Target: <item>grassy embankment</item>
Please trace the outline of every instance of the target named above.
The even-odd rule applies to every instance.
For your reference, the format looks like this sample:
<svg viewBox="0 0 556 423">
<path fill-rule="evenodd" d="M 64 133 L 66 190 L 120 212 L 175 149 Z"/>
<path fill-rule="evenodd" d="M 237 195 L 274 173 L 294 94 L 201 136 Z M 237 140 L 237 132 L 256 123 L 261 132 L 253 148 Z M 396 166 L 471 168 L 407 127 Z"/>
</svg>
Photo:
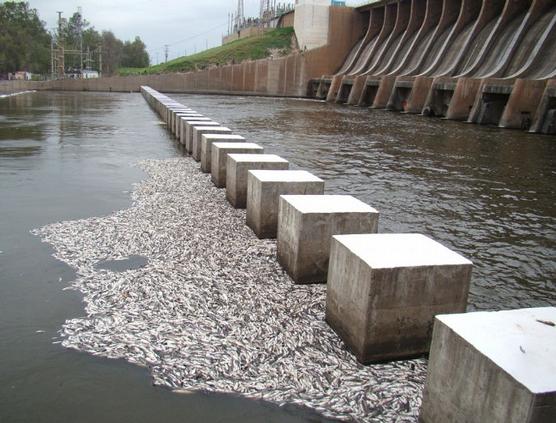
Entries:
<svg viewBox="0 0 556 423">
<path fill-rule="evenodd" d="M 119 68 L 118 73 L 123 76 L 129 75 L 152 74 L 175 72 L 183 72 L 204 69 L 214 65 L 222 65 L 232 63 L 239 63 L 245 60 L 254 60 L 264 58 L 277 53 L 284 55 L 288 54 L 291 50 L 291 40 L 294 32 L 293 28 L 279 28 L 267 32 L 262 35 L 238 40 L 232 42 L 222 46 L 209 49 L 193 55 L 180 57 L 165 63 L 144 68 Z"/>
</svg>

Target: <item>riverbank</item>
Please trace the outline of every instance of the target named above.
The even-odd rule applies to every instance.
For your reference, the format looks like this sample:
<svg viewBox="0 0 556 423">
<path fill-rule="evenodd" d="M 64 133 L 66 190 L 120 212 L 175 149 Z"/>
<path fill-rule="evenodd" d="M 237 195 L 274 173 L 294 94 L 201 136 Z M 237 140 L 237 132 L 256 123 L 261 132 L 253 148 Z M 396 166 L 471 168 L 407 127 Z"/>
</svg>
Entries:
<svg viewBox="0 0 556 423">
<path fill-rule="evenodd" d="M 292 37 L 294 37 L 294 30 L 291 28 L 278 28 L 264 33 L 260 35 L 234 41 L 227 44 L 187 56 L 179 57 L 167 62 L 145 68 L 122 68 L 118 70 L 118 76 L 144 75 L 177 72 L 184 72 L 201 70 L 216 66 L 227 64 L 241 63 L 246 60 L 257 60 L 272 56 L 278 57 L 288 55 L 292 49 Z"/>
</svg>

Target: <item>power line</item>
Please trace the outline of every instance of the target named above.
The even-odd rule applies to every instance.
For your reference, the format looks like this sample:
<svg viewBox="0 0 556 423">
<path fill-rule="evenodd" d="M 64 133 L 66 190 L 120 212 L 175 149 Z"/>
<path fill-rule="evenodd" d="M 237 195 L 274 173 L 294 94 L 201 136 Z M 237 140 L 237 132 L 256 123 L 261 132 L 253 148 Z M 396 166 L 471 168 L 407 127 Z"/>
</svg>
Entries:
<svg viewBox="0 0 556 423">
<path fill-rule="evenodd" d="M 153 49 L 151 49 L 151 52 L 161 51 L 166 48 L 167 45 L 169 47 L 187 41 L 189 41 L 198 37 L 204 35 L 217 29 L 221 28 L 227 25 L 227 23 L 223 23 L 225 24 L 220 24 L 214 27 L 202 32 L 188 37 L 180 40 L 175 41 L 171 43 L 165 44 L 161 47 Z"/>
</svg>

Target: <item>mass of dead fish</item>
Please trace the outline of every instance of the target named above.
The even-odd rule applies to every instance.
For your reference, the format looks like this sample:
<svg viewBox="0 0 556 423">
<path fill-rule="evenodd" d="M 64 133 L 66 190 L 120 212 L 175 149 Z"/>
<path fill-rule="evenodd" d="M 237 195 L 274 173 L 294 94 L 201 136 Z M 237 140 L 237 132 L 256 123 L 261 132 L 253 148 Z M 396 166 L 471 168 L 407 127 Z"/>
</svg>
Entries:
<svg viewBox="0 0 556 423">
<path fill-rule="evenodd" d="M 426 361 L 422 359 L 364 366 L 360 365 L 324 320 L 326 285 L 294 285 L 275 259 L 276 241 L 259 240 L 245 224 L 245 211 L 233 209 L 225 199 L 225 191 L 214 187 L 208 176 L 199 172 L 197 163 L 187 157 L 160 161 L 145 161 L 140 164 L 149 178 L 134 186 L 132 207 L 107 216 L 52 224 L 32 232 L 54 246 L 56 257 L 74 268 L 78 276 L 71 286 L 84 294 L 86 317 L 66 320 L 61 331 L 62 345 L 99 356 L 124 359 L 150 369 L 154 383 L 178 391 L 227 392 L 281 404 L 295 404 L 311 408 L 326 417 L 352 421 L 377 422 L 416 422 L 426 373 Z M 95 267 L 99 261 L 121 259 L 133 255 L 148 257 L 148 264 L 138 269 L 116 272 Z"/>
</svg>

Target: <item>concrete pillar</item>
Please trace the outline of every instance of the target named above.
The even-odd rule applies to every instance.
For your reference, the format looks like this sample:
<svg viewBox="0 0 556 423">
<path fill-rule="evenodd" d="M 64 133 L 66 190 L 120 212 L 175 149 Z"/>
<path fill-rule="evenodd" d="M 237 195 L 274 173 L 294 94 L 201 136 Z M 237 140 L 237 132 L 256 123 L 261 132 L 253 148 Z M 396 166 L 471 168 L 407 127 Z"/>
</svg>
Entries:
<svg viewBox="0 0 556 423">
<path fill-rule="evenodd" d="M 264 148 L 254 143 L 213 143 L 211 150 L 211 179 L 216 187 L 221 188 L 226 186 L 226 172 L 227 158 L 228 154 L 260 154 L 264 153 Z"/>
<path fill-rule="evenodd" d="M 472 262 L 424 235 L 416 234 L 359 234 L 334 236 L 331 244 L 330 263 L 327 284 L 326 321 L 340 336 L 361 363 L 409 358 L 423 354 L 429 350 L 434 316 L 440 313 L 464 312 L 466 308 L 472 268 Z"/>
<path fill-rule="evenodd" d="M 499 127 L 518 129 L 529 129 L 531 125 L 537 109 L 540 103 L 547 85 L 547 80 L 531 80 L 517 79 L 514 84 L 513 88 L 499 123 Z"/>
<path fill-rule="evenodd" d="M 201 137 L 201 170 L 205 173 L 211 173 L 212 146 L 213 143 L 238 143 L 245 142 L 245 138 L 239 135 L 227 134 L 216 134 L 212 133 L 210 134 L 203 134 Z"/>
<path fill-rule="evenodd" d="M 211 119 L 206 117 L 198 116 L 181 116 L 179 120 L 180 121 L 179 138 L 181 144 L 185 146 L 186 132 L 186 123 L 189 122 L 211 122 Z"/>
<path fill-rule="evenodd" d="M 436 316 L 428 366 L 428 373 L 419 420 L 424 423 L 469 423 L 473 422 L 506 423 L 547 423 L 556 421 L 556 307 L 544 307 L 493 312 L 481 312 Z"/>
<path fill-rule="evenodd" d="M 286 170 L 290 166 L 288 161 L 276 155 L 268 154 L 229 154 L 227 158 L 226 169 L 226 197 L 231 204 L 236 208 L 245 208 L 247 197 L 247 182 L 249 170 Z"/>
<path fill-rule="evenodd" d="M 373 233 L 377 232 L 379 213 L 372 207 L 349 195 L 282 195 L 279 202 L 278 235 L 277 253 L 279 262 L 296 283 L 313 283 L 326 282 L 330 250 L 330 244 L 332 235 L 342 234 Z"/>
<path fill-rule="evenodd" d="M 185 141 L 186 151 L 190 154 L 192 154 L 193 148 L 193 128 L 197 126 L 198 127 L 205 126 L 220 126 L 219 122 L 209 121 L 191 121 L 185 123 L 186 127 L 185 137 Z"/>
<path fill-rule="evenodd" d="M 233 132 L 228 128 L 220 126 L 210 126 L 193 126 L 192 151 L 192 157 L 197 161 L 201 161 L 201 151 L 202 141 L 201 136 L 204 134 L 230 134 Z"/>
<path fill-rule="evenodd" d="M 461 120 L 459 121 L 467 120 L 472 109 L 480 87 L 481 80 L 477 79 L 463 78 L 459 78 L 457 81 L 456 88 L 454 92 L 447 111 L 446 114 L 446 118 L 452 120 Z"/>
<path fill-rule="evenodd" d="M 324 193 L 324 181 L 309 172 L 300 170 L 250 170 L 248 174 L 247 203 L 247 224 L 259 238 L 275 238 L 277 233 L 279 199 L 280 195 L 291 195 L 295 194 L 304 195 L 310 194 L 315 195 L 320 195 Z"/>
</svg>

